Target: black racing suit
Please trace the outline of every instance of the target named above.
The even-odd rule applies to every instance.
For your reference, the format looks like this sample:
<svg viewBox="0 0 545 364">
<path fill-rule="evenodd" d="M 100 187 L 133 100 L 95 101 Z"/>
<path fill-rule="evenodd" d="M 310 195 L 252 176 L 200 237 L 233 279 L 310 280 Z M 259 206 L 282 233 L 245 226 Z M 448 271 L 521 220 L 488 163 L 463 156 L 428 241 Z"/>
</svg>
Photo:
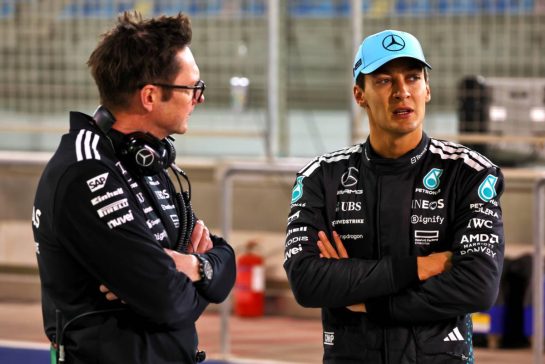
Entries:
<svg viewBox="0 0 545 364">
<path fill-rule="evenodd" d="M 374 153 L 368 142 L 315 158 L 298 173 L 292 195 L 291 212 L 288 219 L 284 267 L 296 299 L 304 307 L 322 307 L 324 363 L 452 363 L 473 362 L 471 313 L 488 309 L 496 300 L 503 261 L 504 243 L 503 228 L 499 198 L 505 186 L 500 169 L 483 156 L 461 145 L 429 138 L 424 134 L 419 146 L 399 159 L 384 159 Z M 421 283 L 418 278 L 416 257 L 443 251 L 453 251 L 452 269 Z M 338 231 L 350 258 L 340 260 L 320 258 L 316 243 L 319 230 L 325 231 L 333 244 L 332 231 Z M 348 310 L 346 306 L 365 302 L 368 313 L 356 313 Z"/>
<path fill-rule="evenodd" d="M 101 134 L 88 115 L 73 112 L 70 116 L 70 132 L 64 135 L 56 152 L 45 168 L 37 189 L 33 211 L 33 228 L 42 289 L 43 319 L 46 334 L 51 341 L 62 340 L 66 346 L 66 363 L 194 363 L 198 342 L 195 323 L 209 302 L 220 302 L 226 298 L 235 281 L 235 263 L 233 250 L 222 238 L 211 235 L 214 247 L 204 255 L 212 264 L 214 271 L 213 280 L 206 286 L 195 284 L 184 274 L 176 270 L 173 260 L 162 248 L 176 249 L 181 222 L 179 206 L 174 197 L 176 192 L 166 172 L 150 177 L 139 176 L 126 170 L 114 153 L 115 140 L 110 140 Z M 60 311 L 64 324 L 78 316 L 67 328 L 62 339 L 55 337 L 56 310 Z M 98 289 L 102 283 L 118 296 L 120 300 L 109 302 Z M 111 309 L 107 313 L 84 315 L 91 312 Z"/>
</svg>

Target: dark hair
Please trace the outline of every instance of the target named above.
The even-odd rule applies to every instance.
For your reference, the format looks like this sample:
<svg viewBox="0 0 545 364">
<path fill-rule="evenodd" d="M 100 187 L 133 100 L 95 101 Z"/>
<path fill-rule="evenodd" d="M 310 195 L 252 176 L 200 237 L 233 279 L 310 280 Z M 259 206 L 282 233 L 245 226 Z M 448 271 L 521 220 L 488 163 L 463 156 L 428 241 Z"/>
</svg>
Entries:
<svg viewBox="0 0 545 364">
<path fill-rule="evenodd" d="M 356 79 L 356 85 L 360 87 L 363 90 L 365 90 L 365 74 L 361 73 L 360 73 Z M 429 80 L 429 74 L 428 69 L 425 65 L 420 62 L 417 63 L 419 63 L 422 65 L 422 69 L 424 74 L 424 78 L 426 82 Z M 380 70 L 380 68 L 373 72 L 371 73 L 379 72 Z"/>
<path fill-rule="evenodd" d="M 87 63 L 98 88 L 102 104 L 113 109 L 129 106 L 131 95 L 144 84 L 153 83 L 168 83 L 172 82 L 180 70 L 175 57 L 178 52 L 190 44 L 192 36 L 191 22 L 187 16 L 181 13 L 176 16 L 165 16 L 144 20 L 139 12 L 125 12 L 119 16 L 117 26 L 102 35 L 102 39 L 92 53 Z M 164 89 L 163 98 L 168 100 L 171 96 L 172 90 Z"/>
</svg>

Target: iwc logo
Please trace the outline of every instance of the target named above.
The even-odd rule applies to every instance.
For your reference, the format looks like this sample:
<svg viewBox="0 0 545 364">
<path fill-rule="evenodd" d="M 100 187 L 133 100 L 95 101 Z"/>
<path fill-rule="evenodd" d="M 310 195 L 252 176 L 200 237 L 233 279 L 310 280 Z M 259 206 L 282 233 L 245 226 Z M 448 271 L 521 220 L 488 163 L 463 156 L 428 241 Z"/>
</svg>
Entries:
<svg viewBox="0 0 545 364">
<path fill-rule="evenodd" d="M 434 168 L 432 168 L 425 176 L 423 180 L 423 183 L 426 189 L 430 190 L 434 190 L 438 188 L 440 184 L 440 176 L 442 175 L 443 171 L 442 169 Z"/>
<path fill-rule="evenodd" d="M 292 191 L 292 195 L 291 202 L 292 204 L 298 201 L 303 195 L 303 189 L 302 180 L 303 180 L 305 176 L 298 176 L 296 180 L 296 184 L 293 189 Z"/>
<path fill-rule="evenodd" d="M 405 42 L 400 36 L 391 34 L 385 37 L 382 42 L 382 45 L 386 50 L 391 51 L 399 51 L 405 48 Z"/>
<path fill-rule="evenodd" d="M 485 202 L 488 202 L 496 196 L 496 192 L 495 187 L 498 177 L 489 174 L 480 185 L 478 189 L 478 192 L 479 198 Z"/>
</svg>

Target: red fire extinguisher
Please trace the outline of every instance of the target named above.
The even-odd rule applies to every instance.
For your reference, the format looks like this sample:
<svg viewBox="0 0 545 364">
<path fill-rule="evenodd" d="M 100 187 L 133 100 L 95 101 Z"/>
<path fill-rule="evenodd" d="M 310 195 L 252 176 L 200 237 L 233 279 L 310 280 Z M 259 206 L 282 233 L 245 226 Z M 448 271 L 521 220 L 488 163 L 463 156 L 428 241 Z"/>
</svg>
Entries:
<svg viewBox="0 0 545 364">
<path fill-rule="evenodd" d="M 239 316 L 248 317 L 255 317 L 262 316 L 264 312 L 264 298 L 265 278 L 264 259 L 255 253 L 255 249 L 258 244 L 254 241 L 250 241 L 246 247 L 246 251 L 237 258 L 237 274 L 234 293 L 235 303 L 235 314 Z"/>
</svg>

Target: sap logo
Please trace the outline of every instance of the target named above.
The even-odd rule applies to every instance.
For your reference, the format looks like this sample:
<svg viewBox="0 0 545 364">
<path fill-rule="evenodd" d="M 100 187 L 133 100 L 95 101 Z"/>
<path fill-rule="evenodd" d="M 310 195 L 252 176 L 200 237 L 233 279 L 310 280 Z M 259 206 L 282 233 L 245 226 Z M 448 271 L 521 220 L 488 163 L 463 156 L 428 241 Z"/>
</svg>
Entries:
<svg viewBox="0 0 545 364">
<path fill-rule="evenodd" d="M 288 240 L 285 245 L 285 247 L 287 247 L 293 244 L 300 242 L 307 242 L 308 240 L 308 236 L 298 236 Z"/>
<path fill-rule="evenodd" d="M 296 220 L 300 217 L 300 210 L 296 212 L 295 213 L 288 217 L 287 223 L 288 225 L 292 222 Z"/>
<path fill-rule="evenodd" d="M 286 251 L 285 256 L 284 262 L 285 262 L 293 256 L 297 254 L 302 251 L 302 247 L 300 243 L 297 247 L 295 247 L 291 248 Z"/>
<path fill-rule="evenodd" d="M 109 175 L 109 171 L 105 173 L 97 176 L 93 178 L 86 181 L 87 184 L 91 192 L 94 192 L 101 189 L 105 186 L 107 179 Z"/>
<path fill-rule="evenodd" d="M 139 187 L 138 183 L 136 182 L 132 183 L 131 182 L 130 187 L 133 189 L 135 189 Z"/>
<path fill-rule="evenodd" d="M 337 202 L 337 206 L 336 211 L 341 211 L 345 212 L 350 211 L 361 211 L 361 202 L 359 201 L 356 202 L 352 201 L 345 201 L 341 202 Z"/>
<path fill-rule="evenodd" d="M 117 227 L 126 223 L 134 220 L 133 213 L 132 215 L 132 210 L 128 210 L 130 211 L 126 214 L 122 216 L 107 222 L 107 226 L 111 229 L 115 227 Z"/>
<path fill-rule="evenodd" d="M 444 208 L 444 199 L 440 199 L 436 201 L 422 200 L 412 200 L 412 208 L 415 209 L 433 210 L 440 209 Z"/>
<path fill-rule="evenodd" d="M 476 218 L 472 218 L 469 222 L 467 228 L 481 228 L 485 227 L 490 229 L 494 226 L 493 225 L 492 221 L 483 219 Z"/>
<path fill-rule="evenodd" d="M 40 209 L 36 209 L 33 205 L 32 218 L 32 223 L 34 227 L 38 229 L 40 225 L 40 218 L 41 214 L 42 214 Z"/>
<path fill-rule="evenodd" d="M 462 236 L 461 243 L 472 243 L 474 242 L 479 243 L 484 243 L 497 244 L 499 241 L 499 236 L 495 234 L 469 234 L 469 236 L 467 235 Z"/>
</svg>

